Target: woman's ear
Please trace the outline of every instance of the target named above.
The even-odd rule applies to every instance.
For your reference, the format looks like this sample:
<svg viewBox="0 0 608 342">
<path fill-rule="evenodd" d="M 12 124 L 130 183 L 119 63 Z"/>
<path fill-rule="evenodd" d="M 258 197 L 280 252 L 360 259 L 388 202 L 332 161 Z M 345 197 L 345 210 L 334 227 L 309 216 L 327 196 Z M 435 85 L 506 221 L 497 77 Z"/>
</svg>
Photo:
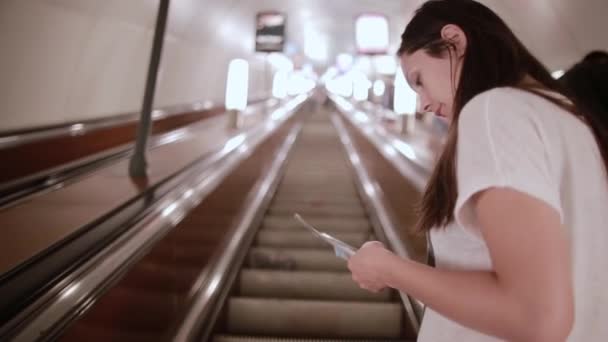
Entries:
<svg viewBox="0 0 608 342">
<path fill-rule="evenodd" d="M 453 43 L 456 49 L 457 57 L 461 59 L 464 55 L 467 47 L 467 38 L 465 34 L 459 26 L 452 24 L 447 24 L 442 28 L 441 32 L 441 36 L 443 40 L 449 41 Z"/>
</svg>

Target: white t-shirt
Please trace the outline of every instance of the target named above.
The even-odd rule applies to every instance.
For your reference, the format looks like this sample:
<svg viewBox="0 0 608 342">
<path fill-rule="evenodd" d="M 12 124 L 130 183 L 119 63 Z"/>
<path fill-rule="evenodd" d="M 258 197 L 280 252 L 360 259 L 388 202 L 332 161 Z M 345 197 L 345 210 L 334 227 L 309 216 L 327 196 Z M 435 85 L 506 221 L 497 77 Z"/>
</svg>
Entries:
<svg viewBox="0 0 608 342">
<path fill-rule="evenodd" d="M 515 88 L 496 88 L 474 97 L 463 109 L 458 123 L 459 133 L 457 151 L 457 180 L 459 193 L 455 210 L 456 221 L 444 230 L 432 230 L 431 236 L 438 268 L 461 270 L 492 270 L 492 262 L 471 210 L 469 201 L 474 194 L 491 187 L 508 187 L 541 199 L 559 212 L 563 226 L 568 230 L 571 242 L 575 303 L 575 324 L 567 342 L 608 341 L 608 186 L 607 175 L 600 152 L 591 130 L 578 118 L 543 98 Z M 464 327 L 427 308 L 418 338 L 422 342 L 442 342 L 447 341 L 486 342 L 499 340 Z"/>
</svg>

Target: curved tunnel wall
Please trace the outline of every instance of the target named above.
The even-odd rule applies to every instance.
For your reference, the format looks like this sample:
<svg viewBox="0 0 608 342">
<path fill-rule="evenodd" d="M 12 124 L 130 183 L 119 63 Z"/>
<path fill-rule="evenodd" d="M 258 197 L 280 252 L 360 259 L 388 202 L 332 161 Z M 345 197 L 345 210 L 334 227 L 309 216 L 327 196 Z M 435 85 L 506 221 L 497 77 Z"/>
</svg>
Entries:
<svg viewBox="0 0 608 342">
<path fill-rule="evenodd" d="M 0 132 L 95 118 L 139 111 L 144 89 L 158 0 L 5 0 L 0 3 L 0 73 L 3 77 L 0 86 Z M 396 49 L 400 34 L 411 13 L 423 1 L 377 0 L 246 0 L 172 0 L 155 103 L 156 108 L 204 100 L 223 102 L 227 65 L 233 57 L 247 58 L 250 63 L 250 98 L 262 96 L 265 92 L 264 58 L 253 53 L 255 11 L 272 9 L 284 11 L 288 14 L 287 38 L 301 48 L 307 26 L 312 27 L 326 39 L 329 61 L 339 52 L 354 52 L 352 20 L 360 12 L 377 12 L 389 16 L 392 52 Z M 568 0 L 510 0 L 482 0 L 499 13 L 534 54 L 553 70 L 567 68 L 591 49 L 608 48 L 604 35 L 608 30 L 608 23 L 603 19 L 608 12 L 608 2 L 601 0 L 574 1 Z"/>
</svg>

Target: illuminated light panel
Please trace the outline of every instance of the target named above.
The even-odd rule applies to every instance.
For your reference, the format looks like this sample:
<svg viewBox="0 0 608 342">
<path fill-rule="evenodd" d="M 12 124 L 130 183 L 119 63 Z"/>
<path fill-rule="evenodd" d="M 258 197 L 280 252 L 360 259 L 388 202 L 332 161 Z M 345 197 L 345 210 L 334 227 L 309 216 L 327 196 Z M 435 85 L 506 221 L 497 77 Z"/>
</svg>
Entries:
<svg viewBox="0 0 608 342">
<path fill-rule="evenodd" d="M 564 75 L 565 73 L 565 71 L 563 70 L 557 70 L 551 73 L 551 74 L 553 78 L 558 79 Z"/>
<path fill-rule="evenodd" d="M 235 59 L 230 62 L 228 70 L 226 90 L 225 106 L 227 110 L 239 110 L 241 111 L 245 109 L 247 105 L 248 91 L 248 77 L 249 67 L 248 62 L 242 59 Z"/>
<path fill-rule="evenodd" d="M 389 44 L 389 27 L 387 18 L 385 16 L 372 14 L 363 14 L 358 17 L 355 24 L 356 38 L 356 45 L 359 53 L 368 54 L 383 54 L 387 52 Z"/>
<path fill-rule="evenodd" d="M 386 89 L 385 82 L 381 80 L 376 80 L 373 84 L 373 94 L 378 97 L 384 95 L 385 89 Z"/>
<path fill-rule="evenodd" d="M 285 71 L 279 71 L 274 75 L 273 81 L 273 85 L 272 92 L 274 98 L 283 99 L 287 97 L 288 77 L 288 73 Z"/>
<path fill-rule="evenodd" d="M 397 114 L 404 115 L 414 115 L 416 111 L 417 107 L 417 95 L 412 89 L 406 81 L 401 68 L 399 68 L 396 73 L 394 85 L 395 85 L 394 92 L 394 110 Z"/>
</svg>

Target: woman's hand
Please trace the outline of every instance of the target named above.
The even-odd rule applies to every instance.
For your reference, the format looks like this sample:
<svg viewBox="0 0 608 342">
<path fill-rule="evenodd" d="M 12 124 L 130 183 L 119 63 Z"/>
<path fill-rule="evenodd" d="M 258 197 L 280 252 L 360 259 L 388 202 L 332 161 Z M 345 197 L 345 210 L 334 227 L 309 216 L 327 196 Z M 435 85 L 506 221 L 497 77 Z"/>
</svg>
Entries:
<svg viewBox="0 0 608 342">
<path fill-rule="evenodd" d="M 381 242 L 375 241 L 371 241 L 364 244 L 348 261 L 348 267 L 352 274 L 353 280 L 363 289 L 373 292 L 378 292 L 387 287 L 387 283 L 388 269 L 384 266 L 388 265 L 387 261 L 393 254 L 388 250 L 384 246 Z"/>
</svg>

